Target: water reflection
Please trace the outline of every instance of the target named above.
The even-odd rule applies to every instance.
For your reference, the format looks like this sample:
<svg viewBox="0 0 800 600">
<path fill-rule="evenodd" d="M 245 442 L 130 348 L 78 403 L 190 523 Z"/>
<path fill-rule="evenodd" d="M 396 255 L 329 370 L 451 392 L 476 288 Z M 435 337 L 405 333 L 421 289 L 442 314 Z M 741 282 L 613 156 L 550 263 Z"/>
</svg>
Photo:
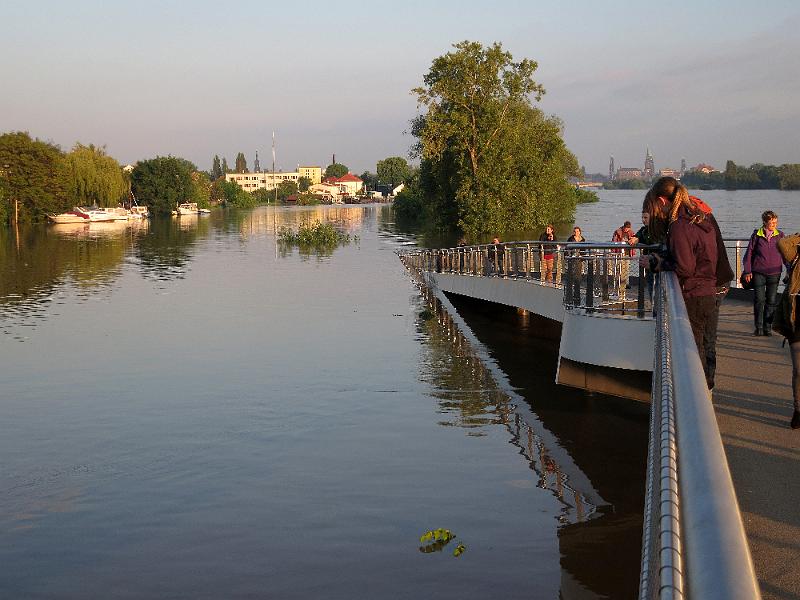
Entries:
<svg viewBox="0 0 800 600">
<path fill-rule="evenodd" d="M 563 524 L 581 522 L 591 517 L 602 500 L 561 449 L 554 446 L 553 438 L 531 412 L 520 410 L 520 399 L 499 385 L 494 375 L 452 316 L 436 296 L 425 287 L 419 287 L 425 308 L 419 313 L 418 330 L 430 353 L 421 363 L 420 379 L 430 384 L 433 389 L 432 395 L 439 400 L 439 412 L 446 417 L 438 424 L 465 428 L 470 436 L 486 436 L 486 426 L 499 425 L 506 429 L 511 443 L 515 445 L 533 473 L 530 481 L 515 482 L 519 487 L 534 486 L 551 491 L 563 506 L 558 520 Z M 571 464 L 562 466 L 565 459 Z"/>
</svg>

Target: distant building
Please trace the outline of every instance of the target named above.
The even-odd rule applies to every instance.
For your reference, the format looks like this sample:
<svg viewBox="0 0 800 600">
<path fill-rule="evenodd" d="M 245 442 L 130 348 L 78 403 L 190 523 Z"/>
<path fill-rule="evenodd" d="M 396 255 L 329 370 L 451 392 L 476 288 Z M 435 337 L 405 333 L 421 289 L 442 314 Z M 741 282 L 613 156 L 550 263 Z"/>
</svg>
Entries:
<svg viewBox="0 0 800 600">
<path fill-rule="evenodd" d="M 614 180 L 620 181 L 636 179 L 641 179 L 643 175 L 641 170 L 637 168 L 628 168 L 620 167 L 617 171 L 615 175 Z"/>
<path fill-rule="evenodd" d="M 681 160 L 681 165 L 680 172 L 682 176 L 686 171 L 686 160 L 687 159 L 683 158 Z"/>
<path fill-rule="evenodd" d="M 322 181 L 322 168 L 318 166 L 298 166 L 298 172 L 300 177 L 305 177 L 309 179 L 311 183 L 311 185 L 318 184 Z"/>
<path fill-rule="evenodd" d="M 676 179 L 680 179 L 681 173 L 674 169 L 667 168 L 659 170 L 659 177 L 672 177 Z"/>
<path fill-rule="evenodd" d="M 258 156 L 258 151 L 256 151 L 255 156 L 253 171 L 257 173 L 261 173 L 261 168 Z"/>
<path fill-rule="evenodd" d="M 130 173 L 135 169 L 134 165 L 129 164 L 122 167 L 123 172 Z"/>
<path fill-rule="evenodd" d="M 641 175 L 645 178 L 651 178 L 654 176 L 655 172 L 653 155 L 650 151 L 649 147 L 647 147 L 645 160 L 644 163 L 644 168 Z"/>
<path fill-rule="evenodd" d="M 610 157 L 608 178 L 611 182 L 612 181 L 614 180 L 615 172 L 615 164 L 614 157 L 612 156 Z"/>
<path fill-rule="evenodd" d="M 274 173 L 263 173 L 251 172 L 249 173 L 228 173 L 225 175 L 226 181 L 233 181 L 246 191 L 251 192 L 261 189 L 274 190 L 282 181 L 292 181 L 296 184 L 300 176 L 298 172 L 290 172 L 286 173 L 280 172 Z"/>
<path fill-rule="evenodd" d="M 364 187 L 363 180 L 351 173 L 347 173 L 341 177 L 328 177 L 323 180 L 323 183 L 336 185 L 339 187 L 341 195 L 354 196 L 358 194 Z"/>
<path fill-rule="evenodd" d="M 713 172 L 717 172 L 719 171 L 710 165 L 703 163 L 701 163 L 690 170 L 695 172 L 699 172 L 704 174 L 708 174 Z"/>
</svg>

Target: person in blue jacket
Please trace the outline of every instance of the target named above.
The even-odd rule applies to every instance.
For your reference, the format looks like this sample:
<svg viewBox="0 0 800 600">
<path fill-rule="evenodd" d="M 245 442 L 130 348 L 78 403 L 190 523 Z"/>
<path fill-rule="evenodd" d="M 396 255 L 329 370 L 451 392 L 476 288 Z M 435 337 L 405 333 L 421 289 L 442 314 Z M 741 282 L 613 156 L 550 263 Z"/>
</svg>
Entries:
<svg viewBox="0 0 800 600">
<path fill-rule="evenodd" d="M 762 215 L 763 227 L 754 230 L 743 258 L 743 271 L 744 281 L 748 283 L 752 282 L 755 293 L 754 300 L 754 308 L 755 336 L 771 336 L 773 315 L 777 304 L 777 290 L 783 267 L 783 260 L 778 249 L 778 241 L 785 235 L 777 229 L 778 217 L 775 212 L 767 210 Z"/>
</svg>

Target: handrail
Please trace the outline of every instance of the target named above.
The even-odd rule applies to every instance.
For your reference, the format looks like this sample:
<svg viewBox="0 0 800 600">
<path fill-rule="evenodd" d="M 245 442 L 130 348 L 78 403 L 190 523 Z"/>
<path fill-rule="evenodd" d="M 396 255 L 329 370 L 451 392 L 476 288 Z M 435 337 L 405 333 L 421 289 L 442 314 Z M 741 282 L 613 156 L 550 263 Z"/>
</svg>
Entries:
<svg viewBox="0 0 800 600">
<path fill-rule="evenodd" d="M 714 411 L 677 277 L 670 272 L 661 274 L 657 290 L 658 312 L 652 407 L 650 452 L 648 458 L 648 483 L 639 600 L 654 598 L 759 599 L 760 593 Z"/>
</svg>

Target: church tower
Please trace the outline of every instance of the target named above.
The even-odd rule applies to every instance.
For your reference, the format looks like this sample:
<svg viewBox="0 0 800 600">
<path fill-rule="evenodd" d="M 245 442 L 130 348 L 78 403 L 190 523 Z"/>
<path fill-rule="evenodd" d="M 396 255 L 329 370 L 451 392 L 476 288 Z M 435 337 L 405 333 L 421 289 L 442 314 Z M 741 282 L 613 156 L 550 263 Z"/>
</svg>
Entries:
<svg viewBox="0 0 800 600">
<path fill-rule="evenodd" d="M 654 160 L 652 155 L 648 146 L 647 148 L 643 172 L 643 177 L 647 178 L 651 178 L 655 175 Z"/>
<path fill-rule="evenodd" d="M 261 172 L 261 168 L 258 156 L 258 151 L 256 151 L 255 156 L 253 171 L 254 172 L 259 173 Z"/>
<path fill-rule="evenodd" d="M 609 173 L 608 177 L 609 181 L 614 181 L 615 165 L 614 157 L 612 156 L 610 157 L 609 168 Z"/>
</svg>

